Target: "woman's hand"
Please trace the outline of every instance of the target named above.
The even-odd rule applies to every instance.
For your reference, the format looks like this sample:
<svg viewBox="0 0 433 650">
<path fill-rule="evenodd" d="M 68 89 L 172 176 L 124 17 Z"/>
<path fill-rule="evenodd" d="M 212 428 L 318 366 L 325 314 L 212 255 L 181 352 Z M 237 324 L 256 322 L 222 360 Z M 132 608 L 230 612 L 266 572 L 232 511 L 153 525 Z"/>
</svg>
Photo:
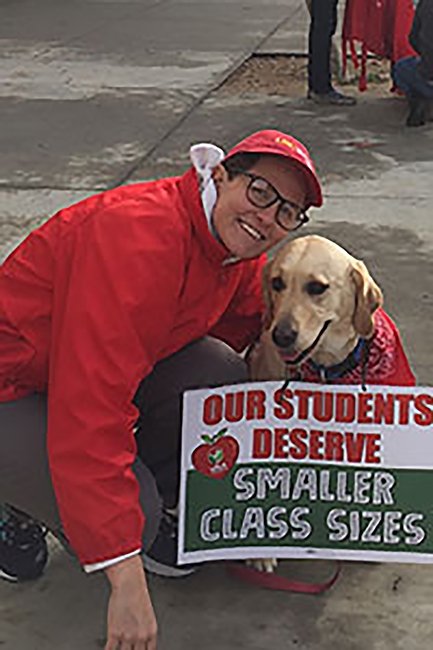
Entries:
<svg viewBox="0 0 433 650">
<path fill-rule="evenodd" d="M 145 574 L 140 555 L 137 555 L 108 567 L 105 571 L 111 585 L 111 593 L 108 607 L 107 626 L 107 639 L 105 650 L 156 650 L 157 624 L 146 582 Z"/>
</svg>

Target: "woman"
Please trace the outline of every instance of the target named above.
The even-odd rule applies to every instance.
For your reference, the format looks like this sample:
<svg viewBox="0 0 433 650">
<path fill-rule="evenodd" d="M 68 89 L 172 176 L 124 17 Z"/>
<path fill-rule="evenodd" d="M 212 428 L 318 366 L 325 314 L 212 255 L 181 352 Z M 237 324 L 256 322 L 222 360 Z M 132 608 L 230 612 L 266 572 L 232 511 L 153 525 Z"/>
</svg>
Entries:
<svg viewBox="0 0 433 650">
<path fill-rule="evenodd" d="M 180 401 L 184 389 L 246 381 L 246 366 L 238 353 L 258 336 L 261 318 L 261 271 L 266 251 L 307 221 L 306 209 L 322 204 L 320 185 L 307 149 L 297 140 L 278 131 L 266 130 L 250 135 L 226 155 L 214 145 L 197 145 L 191 148 L 192 167 L 182 176 L 122 187 L 91 197 L 58 213 L 34 232 L 7 258 L 0 271 L 0 500 L 34 516 L 70 545 L 86 571 L 104 570 L 111 584 L 106 650 L 156 648 L 156 622 L 146 583 L 141 550 L 148 569 L 175 575 L 191 572 L 191 567 L 176 567 L 175 511 L 179 473 Z M 20 548 L 18 542 L 24 524 L 37 536 L 37 528 L 21 514 L 8 509 L 5 541 L 0 547 L 0 568 L 11 577 L 19 577 Z"/>
</svg>

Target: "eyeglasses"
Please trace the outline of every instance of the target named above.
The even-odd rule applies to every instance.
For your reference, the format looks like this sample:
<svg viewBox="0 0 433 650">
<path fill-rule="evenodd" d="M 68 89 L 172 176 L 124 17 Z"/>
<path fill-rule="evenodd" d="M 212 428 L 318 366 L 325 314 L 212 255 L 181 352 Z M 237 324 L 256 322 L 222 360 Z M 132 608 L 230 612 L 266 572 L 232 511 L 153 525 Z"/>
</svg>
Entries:
<svg viewBox="0 0 433 650">
<path fill-rule="evenodd" d="M 304 209 L 282 197 L 272 184 L 264 178 L 243 170 L 231 169 L 232 172 L 244 175 L 250 179 L 246 189 L 246 195 L 251 204 L 259 208 L 267 208 L 277 203 L 279 203 L 275 216 L 275 220 L 280 227 L 287 231 L 292 231 L 297 229 L 308 222 L 309 218 Z"/>
</svg>

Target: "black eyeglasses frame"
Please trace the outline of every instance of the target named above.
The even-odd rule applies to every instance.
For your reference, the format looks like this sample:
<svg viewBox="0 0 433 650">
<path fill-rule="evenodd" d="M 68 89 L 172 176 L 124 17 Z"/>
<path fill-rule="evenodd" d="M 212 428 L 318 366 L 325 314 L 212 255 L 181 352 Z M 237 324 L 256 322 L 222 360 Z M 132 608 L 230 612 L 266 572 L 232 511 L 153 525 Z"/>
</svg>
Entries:
<svg viewBox="0 0 433 650">
<path fill-rule="evenodd" d="M 283 197 L 271 183 L 266 178 L 248 171 L 240 169 L 233 168 L 229 171 L 238 174 L 243 175 L 250 179 L 246 189 L 246 195 L 251 204 L 256 207 L 266 209 L 279 202 L 280 203 L 275 214 L 275 220 L 279 227 L 287 232 L 291 232 L 295 231 L 310 221 L 310 219 L 306 211 L 301 208 L 297 205 Z M 268 204 L 259 204 L 252 199 L 249 193 L 251 187 L 255 180 L 264 181 L 271 189 L 274 192 L 275 196 Z M 293 227 L 288 227 L 278 219 L 279 217 L 281 206 L 287 204 L 299 211 L 298 217 L 298 223 Z"/>
</svg>

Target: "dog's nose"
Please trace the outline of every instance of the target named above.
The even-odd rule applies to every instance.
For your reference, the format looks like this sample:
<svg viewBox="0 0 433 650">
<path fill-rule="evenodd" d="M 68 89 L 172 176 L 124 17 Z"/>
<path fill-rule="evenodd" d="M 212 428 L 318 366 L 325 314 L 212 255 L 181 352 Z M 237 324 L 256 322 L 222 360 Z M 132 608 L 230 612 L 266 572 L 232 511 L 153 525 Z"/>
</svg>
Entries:
<svg viewBox="0 0 433 650">
<path fill-rule="evenodd" d="M 293 346 L 299 333 L 286 323 L 279 323 L 273 328 L 272 333 L 272 339 L 275 344 L 276 345 L 281 348 L 289 348 Z"/>
</svg>

